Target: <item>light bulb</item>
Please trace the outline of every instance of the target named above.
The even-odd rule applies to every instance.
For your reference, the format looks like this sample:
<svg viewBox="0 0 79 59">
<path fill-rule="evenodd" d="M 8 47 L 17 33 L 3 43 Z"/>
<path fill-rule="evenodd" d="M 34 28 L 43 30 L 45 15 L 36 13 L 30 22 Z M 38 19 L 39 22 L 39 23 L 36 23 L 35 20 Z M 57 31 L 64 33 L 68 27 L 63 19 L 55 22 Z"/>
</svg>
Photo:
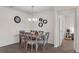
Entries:
<svg viewBox="0 0 79 59">
<path fill-rule="evenodd" d="M 31 20 L 36 21 L 37 21 L 37 18 L 34 18 Z"/>
<path fill-rule="evenodd" d="M 33 21 L 36 21 L 34 20 L 36 19 L 32 18 Z"/>
<path fill-rule="evenodd" d="M 28 18 L 28 21 L 31 21 L 31 18 Z"/>
<path fill-rule="evenodd" d="M 28 18 L 28 21 L 37 21 L 37 18 Z"/>
</svg>

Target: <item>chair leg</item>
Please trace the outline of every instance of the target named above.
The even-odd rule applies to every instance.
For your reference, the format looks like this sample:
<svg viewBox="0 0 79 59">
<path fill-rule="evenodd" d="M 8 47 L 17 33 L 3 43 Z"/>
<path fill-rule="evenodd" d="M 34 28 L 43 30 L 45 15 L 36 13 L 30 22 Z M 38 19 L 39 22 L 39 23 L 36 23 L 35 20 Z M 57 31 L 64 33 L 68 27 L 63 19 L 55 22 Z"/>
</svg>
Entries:
<svg viewBox="0 0 79 59">
<path fill-rule="evenodd" d="M 22 45 L 23 48 L 25 48 L 25 42 L 23 42 Z"/>
<path fill-rule="evenodd" d="M 28 45 L 26 41 L 26 48 L 25 46 L 26 50 L 27 52 Z"/>
<path fill-rule="evenodd" d="M 36 53 L 38 49 L 38 45 L 36 43 Z"/>
<path fill-rule="evenodd" d="M 24 43 L 24 48 L 26 48 L 26 40 Z"/>
<path fill-rule="evenodd" d="M 20 38 L 19 43 L 19 44 L 20 49 L 22 46 L 22 42 Z"/>
<path fill-rule="evenodd" d="M 23 47 L 23 43 L 21 41 L 20 47 L 22 48 Z"/>
<path fill-rule="evenodd" d="M 21 41 L 19 45 L 20 48 L 24 48 L 24 42 Z"/>
<path fill-rule="evenodd" d="M 45 50 L 45 44 L 43 44 L 43 50 Z"/>
<path fill-rule="evenodd" d="M 33 43 L 31 46 L 31 53 L 33 50 Z"/>
<path fill-rule="evenodd" d="M 21 48 L 21 43 L 19 43 L 19 47 Z"/>
</svg>

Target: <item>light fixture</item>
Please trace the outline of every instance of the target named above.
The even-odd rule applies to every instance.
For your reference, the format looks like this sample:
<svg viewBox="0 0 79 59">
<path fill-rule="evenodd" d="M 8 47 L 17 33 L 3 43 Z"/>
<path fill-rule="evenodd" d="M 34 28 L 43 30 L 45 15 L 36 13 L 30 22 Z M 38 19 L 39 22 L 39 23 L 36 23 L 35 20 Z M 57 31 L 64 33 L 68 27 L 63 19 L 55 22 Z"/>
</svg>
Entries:
<svg viewBox="0 0 79 59">
<path fill-rule="evenodd" d="M 34 7 L 36 6 L 32 6 L 32 18 L 28 18 L 28 21 L 37 21 L 37 18 L 34 18 Z"/>
</svg>

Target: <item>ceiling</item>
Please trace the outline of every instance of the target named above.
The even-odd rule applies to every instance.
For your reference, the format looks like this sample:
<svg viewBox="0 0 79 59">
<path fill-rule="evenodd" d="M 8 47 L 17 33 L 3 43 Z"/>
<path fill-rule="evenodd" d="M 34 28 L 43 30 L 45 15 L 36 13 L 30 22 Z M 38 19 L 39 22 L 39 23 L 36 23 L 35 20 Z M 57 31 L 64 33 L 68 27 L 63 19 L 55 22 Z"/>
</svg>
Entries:
<svg viewBox="0 0 79 59">
<path fill-rule="evenodd" d="M 47 10 L 53 9 L 53 7 L 51 6 L 34 6 L 32 9 L 32 6 L 10 6 L 10 8 L 16 9 L 22 11 L 30 13 L 32 13 L 32 11 L 35 13 Z"/>
<path fill-rule="evenodd" d="M 35 13 L 47 10 L 54 10 L 52 9 L 60 10 L 73 8 L 75 7 L 71 6 L 34 6 L 32 9 L 32 6 L 8 6 L 11 8 L 25 12 L 30 13 L 32 13 L 32 11 Z"/>
</svg>

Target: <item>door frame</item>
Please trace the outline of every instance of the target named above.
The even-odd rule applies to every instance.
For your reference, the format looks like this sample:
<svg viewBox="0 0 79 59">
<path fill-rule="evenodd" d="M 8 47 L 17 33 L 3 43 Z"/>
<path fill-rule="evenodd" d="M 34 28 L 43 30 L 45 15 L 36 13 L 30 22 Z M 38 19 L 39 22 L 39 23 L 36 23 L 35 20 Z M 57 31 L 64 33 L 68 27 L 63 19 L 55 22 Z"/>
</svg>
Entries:
<svg viewBox="0 0 79 59">
<path fill-rule="evenodd" d="M 73 50 L 76 50 L 77 47 L 77 45 L 75 44 L 76 42 L 75 41 L 77 39 L 77 8 L 71 8 L 74 9 L 74 12 L 75 12 L 75 21 L 74 21 L 74 43 L 73 46 L 74 47 Z M 59 38 L 61 38 L 60 37 L 57 39 L 57 38 L 54 40 L 54 46 L 55 48 L 60 47 L 58 46 L 60 44 L 60 41 L 58 42 L 57 40 L 59 39 L 60 40 Z M 55 16 L 56 16 L 55 20 L 56 19 L 56 21 L 57 21 L 57 16 L 58 14 L 57 13 L 58 11 L 55 11 Z M 56 22 L 56 27 L 57 27 L 57 22 Z M 57 28 L 55 30 L 56 30 Z M 55 33 L 56 33 L 56 32 Z M 60 36 L 60 35 L 59 35 Z M 57 36 L 56 36 L 57 37 Z M 57 41 L 57 42 L 56 42 Z"/>
</svg>

